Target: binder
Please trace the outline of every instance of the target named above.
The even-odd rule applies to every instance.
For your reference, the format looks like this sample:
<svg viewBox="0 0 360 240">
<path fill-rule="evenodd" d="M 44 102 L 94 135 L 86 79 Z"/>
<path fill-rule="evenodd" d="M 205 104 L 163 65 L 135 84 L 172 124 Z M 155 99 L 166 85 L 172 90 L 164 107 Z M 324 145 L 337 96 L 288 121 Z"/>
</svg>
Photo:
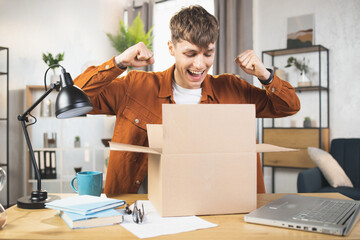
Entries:
<svg viewBox="0 0 360 240">
<path fill-rule="evenodd" d="M 33 151 L 36 152 L 35 157 L 36 158 L 38 158 L 37 162 L 39 169 L 41 178 L 44 179 L 56 179 L 56 151 Z M 35 173 L 34 176 L 35 178 Z"/>
<path fill-rule="evenodd" d="M 38 167 L 39 171 L 40 171 L 40 153 L 41 155 L 40 151 L 34 151 L 35 161 Z M 31 171 L 30 174 L 31 178 L 34 179 L 36 178 L 36 176 L 35 172 L 31 166 L 30 171 Z M 40 174 L 41 176 L 41 173 Z"/>
<path fill-rule="evenodd" d="M 55 179 L 56 179 L 56 153 L 55 151 L 51 151 L 50 154 L 50 165 L 51 171 L 50 178 Z"/>
<path fill-rule="evenodd" d="M 47 179 L 51 178 L 51 166 L 50 151 L 44 151 L 45 159 L 45 177 L 43 177 Z"/>
<path fill-rule="evenodd" d="M 39 151 L 39 169 L 41 178 L 44 178 L 42 179 L 46 178 L 45 167 L 45 152 L 41 151 Z"/>
</svg>

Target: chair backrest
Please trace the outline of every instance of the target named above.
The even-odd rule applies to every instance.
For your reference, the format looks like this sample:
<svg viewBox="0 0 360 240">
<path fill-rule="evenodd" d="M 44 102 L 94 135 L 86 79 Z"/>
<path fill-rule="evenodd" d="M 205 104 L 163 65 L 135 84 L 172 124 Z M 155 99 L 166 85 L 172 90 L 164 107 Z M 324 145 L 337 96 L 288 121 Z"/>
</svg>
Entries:
<svg viewBox="0 0 360 240">
<path fill-rule="evenodd" d="M 330 153 L 338 162 L 344 170 L 348 176 L 355 187 L 360 188 L 360 138 L 338 138 L 332 140 L 331 145 Z"/>
</svg>

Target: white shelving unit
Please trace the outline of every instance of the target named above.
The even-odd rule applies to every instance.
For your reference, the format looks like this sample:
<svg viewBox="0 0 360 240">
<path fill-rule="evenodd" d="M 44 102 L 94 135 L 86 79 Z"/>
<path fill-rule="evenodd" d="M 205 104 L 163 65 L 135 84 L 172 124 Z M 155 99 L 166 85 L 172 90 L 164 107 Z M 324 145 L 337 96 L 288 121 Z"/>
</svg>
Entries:
<svg viewBox="0 0 360 240">
<path fill-rule="evenodd" d="M 42 178 L 42 188 L 46 190 L 50 193 L 64 193 L 73 192 L 70 182 L 75 175 L 74 167 L 82 167 L 82 171 L 100 171 L 104 173 L 104 181 L 106 176 L 105 162 L 109 155 L 110 150 L 102 144 L 101 139 L 106 138 L 111 138 L 115 121 L 115 116 L 97 115 L 88 115 L 85 117 L 79 117 L 67 119 L 58 119 L 54 116 L 50 116 L 42 117 L 41 114 L 44 103 L 50 100 L 52 104 L 56 102 L 57 91 L 50 94 L 31 114 L 36 117 L 37 122 L 28 128 L 29 133 L 34 151 L 56 151 L 56 179 L 46 179 Z M 28 107 L 42 95 L 44 91 L 44 86 L 33 86 L 26 86 L 26 106 Z M 32 168 L 29 162 L 28 153 L 26 160 L 27 172 L 26 182 L 28 195 L 35 188 L 37 182 L 34 178 Z M 56 146 L 49 148 L 44 146 L 44 133 L 47 133 L 51 139 L 52 133 L 56 133 Z M 74 147 L 75 136 L 80 136 L 80 147 Z"/>
</svg>

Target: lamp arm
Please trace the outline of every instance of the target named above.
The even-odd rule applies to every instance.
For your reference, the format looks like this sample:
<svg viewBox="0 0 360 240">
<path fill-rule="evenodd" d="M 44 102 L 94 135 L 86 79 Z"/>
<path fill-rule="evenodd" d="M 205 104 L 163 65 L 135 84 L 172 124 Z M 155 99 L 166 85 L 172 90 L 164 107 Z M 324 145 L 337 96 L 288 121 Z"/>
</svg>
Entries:
<svg viewBox="0 0 360 240">
<path fill-rule="evenodd" d="M 37 180 L 37 190 L 40 191 L 41 189 L 41 179 L 39 169 L 36 163 L 36 162 L 33 149 L 32 146 L 25 122 L 26 121 L 21 121 L 22 128 L 24 133 L 27 144 L 29 151 L 30 159 L 32 164 L 35 171 L 35 176 Z"/>
<path fill-rule="evenodd" d="M 29 151 L 30 159 L 32 163 L 35 173 L 37 180 L 37 190 L 40 191 L 41 189 L 41 179 L 39 169 L 36 163 L 34 152 L 32 146 L 29 135 L 27 130 L 27 126 L 25 122 L 28 122 L 28 117 L 27 117 L 30 113 L 37 105 L 43 101 L 45 97 L 49 95 L 54 89 L 59 90 L 61 85 L 60 82 L 58 82 L 54 84 L 51 84 L 49 89 L 31 106 L 21 115 L 18 116 L 18 120 L 22 122 L 21 123 L 25 137 Z"/>
<path fill-rule="evenodd" d="M 58 91 L 60 88 L 61 84 L 60 82 L 56 82 L 56 83 L 50 85 L 50 88 L 34 103 L 21 115 L 18 116 L 18 120 L 21 121 L 27 121 L 27 117 L 32 110 L 39 104 L 55 89 Z"/>
</svg>

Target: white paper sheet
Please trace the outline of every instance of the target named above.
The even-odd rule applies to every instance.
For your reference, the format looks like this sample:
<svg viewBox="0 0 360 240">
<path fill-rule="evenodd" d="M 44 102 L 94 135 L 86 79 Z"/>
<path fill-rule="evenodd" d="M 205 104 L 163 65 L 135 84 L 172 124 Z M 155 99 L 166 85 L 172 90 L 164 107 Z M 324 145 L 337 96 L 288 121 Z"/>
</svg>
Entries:
<svg viewBox="0 0 360 240">
<path fill-rule="evenodd" d="M 131 215 L 124 215 L 124 222 L 120 225 L 135 235 L 139 238 L 147 238 L 164 235 L 191 231 L 199 229 L 203 229 L 207 228 L 216 227 L 217 225 L 204 220 L 200 218 L 195 216 L 177 217 L 161 217 L 153 206 L 150 201 L 138 201 L 138 207 L 141 208 L 141 204 L 143 204 L 145 213 L 143 223 L 139 224 L 134 223 Z M 129 208 L 133 209 L 133 205 Z"/>
</svg>

